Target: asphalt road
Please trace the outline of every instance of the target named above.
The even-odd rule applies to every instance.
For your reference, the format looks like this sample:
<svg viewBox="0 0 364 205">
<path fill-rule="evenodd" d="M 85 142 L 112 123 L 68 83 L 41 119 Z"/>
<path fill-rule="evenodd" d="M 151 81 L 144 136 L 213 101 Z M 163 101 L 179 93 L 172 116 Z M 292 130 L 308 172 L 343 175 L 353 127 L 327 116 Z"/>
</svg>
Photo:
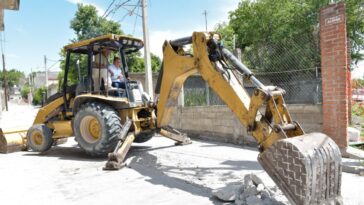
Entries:
<svg viewBox="0 0 364 205">
<path fill-rule="evenodd" d="M 80 149 L 71 137 L 66 144 L 55 147 L 43 154 L 31 152 L 22 152 L 0 155 L 0 204 L 12 205 L 19 204 L 86 204 L 90 205 L 97 204 L 197 204 L 221 204 L 221 202 L 211 196 L 211 190 L 244 180 L 243 175 L 254 172 L 262 172 L 262 168 L 256 160 L 258 153 L 255 148 L 246 147 L 214 142 L 193 141 L 193 144 L 185 146 L 174 146 L 173 141 L 162 137 L 156 137 L 144 144 L 134 144 L 126 159 L 128 166 L 118 171 L 103 171 L 102 168 L 105 164 L 106 158 L 93 158 L 88 156 Z M 345 205 L 364 205 L 364 177 L 351 174 L 343 173 L 342 189 Z M 36 110 L 30 107 L 18 107 L 9 113 L 3 113 L 0 127 L 14 127 L 23 123 L 22 127 L 31 122 Z"/>
</svg>

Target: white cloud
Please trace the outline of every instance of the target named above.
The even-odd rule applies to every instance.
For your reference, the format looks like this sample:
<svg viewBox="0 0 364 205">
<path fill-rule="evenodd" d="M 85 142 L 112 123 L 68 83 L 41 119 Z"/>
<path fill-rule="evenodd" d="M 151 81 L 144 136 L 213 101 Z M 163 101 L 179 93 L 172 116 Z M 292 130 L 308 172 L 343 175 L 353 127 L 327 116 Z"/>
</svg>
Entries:
<svg viewBox="0 0 364 205">
<path fill-rule="evenodd" d="M 17 33 L 25 34 L 26 32 L 23 26 L 21 25 L 19 25 L 15 27 L 15 31 L 19 32 Z"/>
<path fill-rule="evenodd" d="M 359 78 L 363 79 L 364 77 L 364 61 L 361 61 L 354 69 L 352 72 L 352 79 L 357 78 Z"/>
<path fill-rule="evenodd" d="M 6 54 L 6 57 L 9 58 L 17 59 L 21 57 L 15 54 L 9 53 L 11 54 Z"/>
<path fill-rule="evenodd" d="M 91 5 L 95 7 L 97 11 L 99 16 L 102 16 L 105 12 L 105 10 L 100 6 L 94 3 L 89 2 L 86 0 L 65 0 L 68 2 L 74 4 L 78 4 Z"/>
<path fill-rule="evenodd" d="M 206 11 L 209 13 L 207 14 L 208 20 L 208 27 L 211 31 L 216 25 L 216 24 L 229 21 L 229 13 L 230 11 L 234 11 L 237 8 L 240 1 L 241 0 L 228 0 L 230 1 L 223 0 L 225 1 L 220 1 L 220 4 L 214 9 L 210 11 Z"/>
<path fill-rule="evenodd" d="M 150 39 L 149 37 L 150 45 L 150 51 L 161 58 L 163 58 L 163 54 L 162 47 L 166 39 L 167 40 L 172 40 L 189 36 L 191 36 L 193 31 L 199 31 L 199 29 L 195 29 L 191 28 L 190 30 L 170 31 L 172 30 L 158 31 L 150 31 Z"/>
</svg>

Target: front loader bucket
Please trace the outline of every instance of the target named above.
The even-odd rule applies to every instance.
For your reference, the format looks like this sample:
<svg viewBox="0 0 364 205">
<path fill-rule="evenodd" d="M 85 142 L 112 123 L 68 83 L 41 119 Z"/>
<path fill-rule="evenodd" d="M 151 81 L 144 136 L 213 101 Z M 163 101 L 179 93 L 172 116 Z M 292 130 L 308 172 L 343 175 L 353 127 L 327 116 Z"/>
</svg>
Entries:
<svg viewBox="0 0 364 205">
<path fill-rule="evenodd" d="M 264 151 L 258 156 L 258 160 L 265 170 L 277 185 L 285 194 L 292 204 L 302 205 L 321 204 L 342 204 L 342 198 L 340 194 L 341 186 L 341 154 L 337 145 L 327 135 L 320 133 L 313 133 L 285 139 L 277 141 L 270 147 Z"/>
<path fill-rule="evenodd" d="M 27 130 L 21 130 L 13 131 L 3 132 L 1 128 L 0 129 L 0 153 L 8 153 L 25 150 L 27 149 L 26 136 Z"/>
</svg>

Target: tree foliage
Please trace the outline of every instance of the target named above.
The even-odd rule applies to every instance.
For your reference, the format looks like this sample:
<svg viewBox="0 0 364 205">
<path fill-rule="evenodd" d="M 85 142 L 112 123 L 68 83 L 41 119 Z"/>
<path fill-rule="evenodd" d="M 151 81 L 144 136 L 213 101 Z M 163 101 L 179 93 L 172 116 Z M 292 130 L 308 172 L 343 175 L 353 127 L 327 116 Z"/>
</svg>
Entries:
<svg viewBox="0 0 364 205">
<path fill-rule="evenodd" d="M 92 5 L 88 5 L 78 4 L 78 9 L 76 13 L 74 18 L 72 19 L 70 24 L 70 28 L 74 30 L 77 37 L 76 41 L 84 40 L 102 35 L 111 33 L 118 34 L 124 34 L 120 28 L 120 24 L 117 22 L 103 18 L 98 16 L 96 8 Z"/>
<path fill-rule="evenodd" d="M 255 57 L 260 58 L 259 54 L 263 52 L 269 55 L 275 55 L 277 62 L 268 62 L 270 66 L 282 66 L 284 62 L 293 61 L 299 65 L 301 60 L 296 57 L 293 60 L 284 54 L 288 52 L 291 56 L 296 56 L 305 51 L 310 50 L 309 54 L 305 56 L 305 62 L 301 67 L 319 65 L 320 61 L 319 46 L 319 12 L 321 8 L 329 4 L 329 0 L 316 1 L 314 0 L 277 0 L 273 1 L 269 0 L 260 0 L 254 1 L 246 0 L 242 0 L 234 11 L 230 12 L 230 20 L 229 24 L 221 24 L 217 26 L 217 30 L 228 36 L 227 40 L 227 46 L 231 45 L 232 34 L 236 34 L 236 45 L 249 55 L 255 55 L 251 52 L 256 52 Z M 364 55 L 359 52 L 364 49 L 364 9 L 363 0 L 345 0 L 347 11 L 347 20 L 348 34 L 351 44 L 351 56 L 354 63 L 364 59 Z M 262 45 L 266 45 L 261 52 Z M 313 62 L 309 66 L 307 62 Z M 280 67 L 280 69 L 289 69 L 285 68 Z"/>
<path fill-rule="evenodd" d="M 13 87 L 14 85 L 18 85 L 21 79 L 24 78 L 24 73 L 15 69 L 12 69 L 6 72 L 7 83 L 9 87 Z M 2 82 L 3 82 L 4 78 L 4 74 L 1 70 L 0 73 L 0 82 Z M 4 84 L 2 83 L 3 85 L 4 87 Z"/>
<path fill-rule="evenodd" d="M 44 87 L 42 87 L 40 88 L 36 90 L 35 90 L 32 103 L 35 105 L 40 105 L 42 103 L 44 94 L 45 94 L 46 90 L 46 88 Z"/>
<path fill-rule="evenodd" d="M 75 31 L 76 38 L 71 41 L 75 42 L 92 38 L 98 36 L 112 33 L 115 34 L 125 34 L 121 29 L 121 25 L 117 22 L 103 18 L 97 14 L 97 11 L 95 7 L 91 5 L 78 4 L 78 9 L 75 14 L 75 17 L 71 20 L 70 24 L 70 28 Z M 77 63 L 76 65 L 77 60 L 80 60 L 81 76 L 86 76 L 87 68 L 87 55 L 80 55 L 72 54 L 70 59 L 70 63 L 69 78 L 69 85 L 76 83 L 78 80 Z M 129 69 L 129 72 L 144 72 L 144 61 L 139 51 L 131 54 L 126 57 Z M 60 88 L 63 83 L 63 78 L 65 66 L 65 62 L 66 54 L 62 49 L 60 53 L 64 60 L 61 63 L 62 72 L 61 72 L 58 77 Z M 160 66 L 161 60 L 156 56 L 152 54 L 152 69 L 154 72 L 158 71 Z M 109 62 L 111 62 L 113 56 L 110 56 Z"/>
<path fill-rule="evenodd" d="M 234 31 L 230 24 L 228 24 L 225 22 L 221 23 L 219 23 L 216 25 L 214 30 L 222 36 L 223 42 L 224 47 L 225 47 L 230 50 L 233 50 L 234 38 Z"/>
<path fill-rule="evenodd" d="M 29 85 L 24 85 L 21 89 L 20 93 L 21 93 L 22 98 L 27 99 L 28 99 L 28 94 L 29 94 L 31 89 Z"/>
</svg>

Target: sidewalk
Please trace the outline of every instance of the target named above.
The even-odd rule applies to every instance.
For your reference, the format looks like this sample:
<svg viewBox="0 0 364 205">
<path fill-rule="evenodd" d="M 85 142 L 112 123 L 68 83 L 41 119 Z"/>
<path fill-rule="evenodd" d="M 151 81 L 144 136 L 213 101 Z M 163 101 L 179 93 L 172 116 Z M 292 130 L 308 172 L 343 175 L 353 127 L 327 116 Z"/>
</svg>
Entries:
<svg viewBox="0 0 364 205">
<path fill-rule="evenodd" d="M 0 126 L 4 131 L 8 130 L 12 130 L 23 129 L 23 128 L 28 129 L 32 124 L 39 108 L 29 105 L 20 105 L 15 103 L 9 102 L 8 105 L 9 110 L 7 111 L 4 110 L 0 116 Z"/>
</svg>

